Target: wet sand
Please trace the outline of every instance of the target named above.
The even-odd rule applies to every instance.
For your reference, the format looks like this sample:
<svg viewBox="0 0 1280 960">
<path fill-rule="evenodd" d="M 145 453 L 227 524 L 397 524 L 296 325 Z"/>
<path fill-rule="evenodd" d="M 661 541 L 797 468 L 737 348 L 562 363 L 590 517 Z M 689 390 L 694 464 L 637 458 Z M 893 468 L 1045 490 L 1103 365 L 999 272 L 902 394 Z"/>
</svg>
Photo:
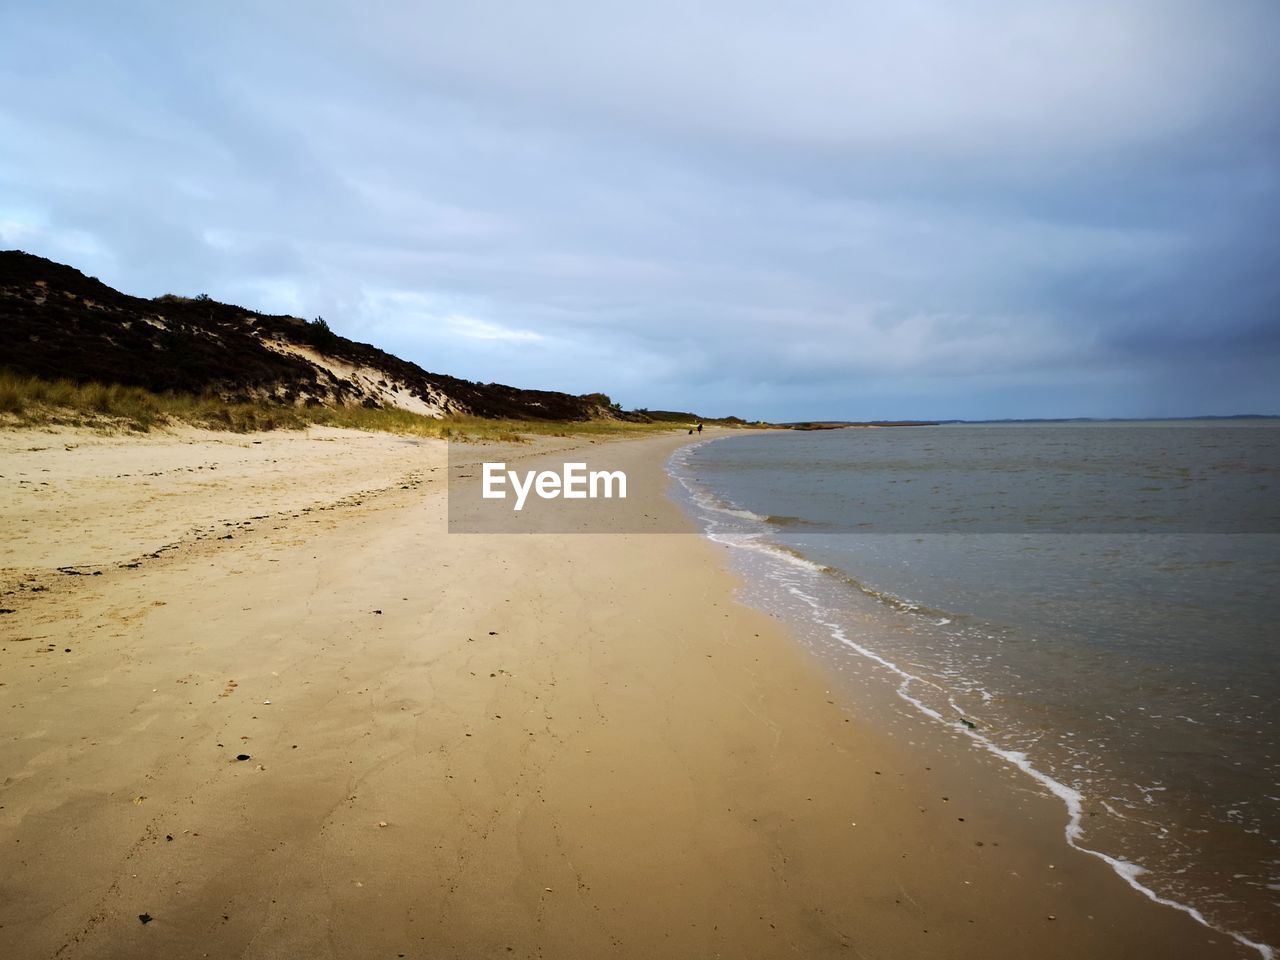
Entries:
<svg viewBox="0 0 1280 960">
<path fill-rule="evenodd" d="M 1062 804 L 1022 778 L 951 739 L 882 726 L 771 618 L 739 604 L 716 545 L 690 534 L 522 535 L 446 533 L 445 444 L 329 431 L 237 437 L 189 431 L 167 439 L 0 431 L 0 583 L 0 770 L 0 957 L 548 957 L 1240 957 L 1257 955 L 1132 891 L 1102 863 L 1064 847 Z M 661 467 L 685 434 L 615 443 L 632 481 L 623 509 L 681 524 Z M 478 450 L 478 456 L 558 466 L 571 440 Z"/>
</svg>

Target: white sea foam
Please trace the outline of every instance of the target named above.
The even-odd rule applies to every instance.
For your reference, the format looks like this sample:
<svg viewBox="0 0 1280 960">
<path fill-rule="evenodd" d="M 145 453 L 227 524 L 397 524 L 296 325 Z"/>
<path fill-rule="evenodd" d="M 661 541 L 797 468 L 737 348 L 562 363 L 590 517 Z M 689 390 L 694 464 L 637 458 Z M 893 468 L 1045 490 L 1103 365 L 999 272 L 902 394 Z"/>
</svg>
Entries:
<svg viewBox="0 0 1280 960">
<path fill-rule="evenodd" d="M 816 596 L 798 587 L 793 579 L 781 578 L 786 592 L 806 605 L 813 622 L 844 647 L 879 665 L 898 679 L 896 695 L 923 716 L 969 738 L 975 744 L 1013 766 L 1063 802 L 1068 818 L 1063 834 L 1069 847 L 1107 863 L 1129 886 L 1156 903 L 1183 912 L 1207 928 L 1216 931 L 1257 952 L 1265 960 L 1276 960 L 1276 949 L 1211 922 L 1197 907 L 1164 897 L 1138 879 L 1147 871 L 1143 866 L 1083 845 L 1083 795 L 1077 790 L 1057 780 L 1034 765 L 1025 752 L 1003 748 L 979 731 L 958 719 L 961 712 L 943 687 L 909 671 L 853 638 Z M 695 506 L 701 509 L 705 536 L 714 542 L 746 551 L 803 574 L 813 576 L 825 573 L 829 568 L 764 541 L 764 518 L 719 499 L 684 475 L 690 453 L 697 447 L 715 440 L 711 438 L 684 447 L 668 462 L 668 473 L 682 486 Z M 931 687 L 947 697 L 958 718 L 947 717 L 912 693 L 913 686 Z M 716 529 L 724 526 L 721 516 L 760 524 L 758 530 Z M 903 600 L 899 608 L 910 611 L 916 607 Z"/>
</svg>

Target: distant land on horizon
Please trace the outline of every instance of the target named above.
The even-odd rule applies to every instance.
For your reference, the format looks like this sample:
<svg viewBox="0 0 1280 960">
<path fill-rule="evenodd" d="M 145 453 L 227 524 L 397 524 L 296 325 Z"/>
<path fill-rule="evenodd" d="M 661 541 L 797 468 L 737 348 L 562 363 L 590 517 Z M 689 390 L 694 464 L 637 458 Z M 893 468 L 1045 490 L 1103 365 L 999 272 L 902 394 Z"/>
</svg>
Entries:
<svg viewBox="0 0 1280 960">
<path fill-rule="evenodd" d="M 1027 423 L 1131 423 L 1154 422 L 1211 421 L 1247 420 L 1267 420 L 1280 419 L 1280 414 L 1250 414 L 1173 416 L 1153 417 L 1071 417 L 1049 418 L 997 418 L 974 420 L 955 419 L 938 421 L 939 424 L 961 423 L 968 424 Z"/>
<path fill-rule="evenodd" d="M 1064 423 L 1126 423 L 1207 421 L 1280 420 L 1280 414 L 1237 414 L 1233 415 L 1211 415 L 1164 417 L 1108 417 L 1017 418 L 913 420 L 873 420 L 865 421 L 843 420 L 807 420 L 780 422 L 777 426 L 811 430 L 836 429 L 847 427 L 903 427 L 953 425 Z"/>
</svg>

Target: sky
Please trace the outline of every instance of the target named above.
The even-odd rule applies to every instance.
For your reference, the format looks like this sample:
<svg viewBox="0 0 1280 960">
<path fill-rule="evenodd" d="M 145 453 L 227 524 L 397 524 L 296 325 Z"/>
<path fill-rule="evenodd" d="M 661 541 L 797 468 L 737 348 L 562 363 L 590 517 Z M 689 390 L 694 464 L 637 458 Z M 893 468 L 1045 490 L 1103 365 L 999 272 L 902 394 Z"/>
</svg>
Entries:
<svg viewBox="0 0 1280 960">
<path fill-rule="evenodd" d="M 204 294 L 264 311 L 325 318 L 333 329 L 441 372 L 485 382 L 609 395 L 626 406 L 772 419 L 970 418 L 1280 413 L 1280 3 L 1269 0 L 898 0 L 887 2 L 496 2 L 0 3 L 0 243 L 68 263 L 132 295 Z"/>
</svg>

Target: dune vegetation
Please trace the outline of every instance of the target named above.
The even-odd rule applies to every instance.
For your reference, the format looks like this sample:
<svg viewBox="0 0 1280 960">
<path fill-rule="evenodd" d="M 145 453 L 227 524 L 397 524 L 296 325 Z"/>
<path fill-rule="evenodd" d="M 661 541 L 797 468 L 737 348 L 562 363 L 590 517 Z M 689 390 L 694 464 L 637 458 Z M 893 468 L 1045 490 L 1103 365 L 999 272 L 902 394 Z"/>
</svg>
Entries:
<svg viewBox="0 0 1280 960">
<path fill-rule="evenodd" d="M 150 391 L 140 387 L 24 376 L 0 369 L 0 427 L 84 426 L 107 432 L 146 432 L 180 424 L 239 433 L 326 426 L 446 439 L 516 440 L 529 435 L 611 435 L 668 431 L 677 426 L 669 422 L 640 422 L 617 420 L 561 421 L 490 419 L 468 416 L 430 417 L 396 408 L 360 406 L 288 405 L 266 402 L 233 402 L 216 396 Z"/>
</svg>

